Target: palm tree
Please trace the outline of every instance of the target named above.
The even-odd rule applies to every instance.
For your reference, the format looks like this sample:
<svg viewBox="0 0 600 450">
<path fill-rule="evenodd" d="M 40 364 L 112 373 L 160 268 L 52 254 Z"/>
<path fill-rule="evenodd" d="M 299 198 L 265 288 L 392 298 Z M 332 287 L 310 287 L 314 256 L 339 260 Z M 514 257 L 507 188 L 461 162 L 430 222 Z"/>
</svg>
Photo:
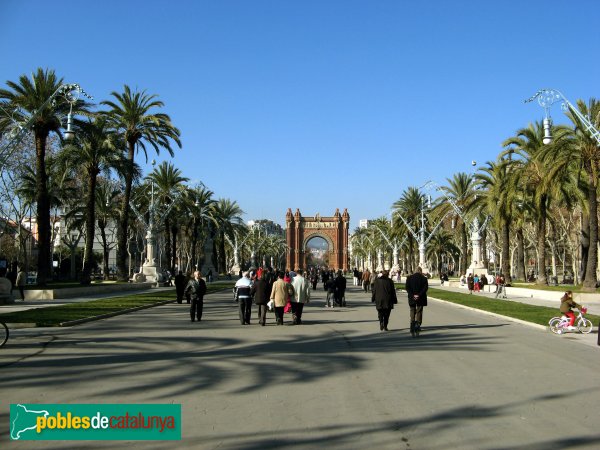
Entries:
<svg viewBox="0 0 600 450">
<path fill-rule="evenodd" d="M 241 216 L 244 212 L 239 206 L 236 201 L 232 201 L 229 199 L 219 199 L 214 206 L 215 218 L 218 224 L 219 244 L 218 269 L 220 273 L 224 273 L 227 269 L 226 265 L 225 246 L 225 234 L 232 235 L 235 227 L 243 225 L 243 222 Z"/>
<path fill-rule="evenodd" d="M 169 205 L 176 200 L 178 201 L 183 191 L 183 184 L 190 179 L 182 176 L 182 172 L 169 162 L 164 161 L 148 175 L 148 179 L 154 182 L 158 192 L 158 196 L 160 204 Z M 176 217 L 171 209 L 171 213 L 166 215 L 164 224 L 165 238 L 165 252 L 168 263 L 169 270 L 173 273 L 175 272 L 176 250 L 177 246 L 176 239 Z M 170 235 L 173 231 L 173 241 L 171 242 Z M 175 230 L 171 230 L 174 225 Z"/>
<path fill-rule="evenodd" d="M 113 205 L 117 204 L 119 194 L 119 190 L 108 180 L 101 180 L 96 191 L 96 204 L 95 208 L 98 228 L 100 236 L 100 240 L 103 250 L 103 276 L 104 280 L 108 280 L 110 271 L 109 264 L 109 253 L 114 244 L 111 245 L 112 239 L 109 239 L 107 232 L 109 225 L 116 224 L 118 219 L 118 214 Z"/>
<path fill-rule="evenodd" d="M 405 267 L 411 274 L 417 264 L 418 258 L 414 250 L 416 241 L 412 235 L 407 229 L 404 223 L 399 217 L 400 215 L 410 225 L 415 232 L 422 226 L 419 222 L 422 208 L 426 201 L 425 195 L 420 192 L 418 188 L 414 187 L 410 187 L 403 192 L 402 197 L 393 204 L 394 212 L 393 212 L 395 232 L 399 235 L 408 235 L 408 252 Z"/>
<path fill-rule="evenodd" d="M 538 258 L 538 273 L 537 284 L 547 284 L 546 267 L 546 233 L 548 210 L 555 194 L 560 185 L 557 181 L 564 170 L 563 166 L 552 164 L 544 157 L 546 150 L 543 143 L 544 133 L 544 127 L 539 121 L 517 131 L 516 135 L 504 141 L 502 145 L 507 148 L 502 155 L 511 155 L 511 161 L 519 181 L 522 185 L 526 195 L 530 198 L 534 206 L 533 210 L 536 222 L 536 243 Z M 563 126 L 556 126 L 554 130 L 555 141 L 551 145 L 561 145 L 562 139 L 568 138 L 569 130 Z"/>
<path fill-rule="evenodd" d="M 75 170 L 81 169 L 86 184 L 85 203 L 85 243 L 82 279 L 82 284 L 89 284 L 91 280 L 91 272 L 93 261 L 93 246 L 95 235 L 97 197 L 96 192 L 99 173 L 108 174 L 113 169 L 120 173 L 124 173 L 126 161 L 116 135 L 110 128 L 107 116 L 99 115 L 91 119 L 76 123 L 77 127 L 76 140 L 64 148 L 60 156 L 62 164 Z"/>
<path fill-rule="evenodd" d="M 479 200 L 483 202 L 487 211 L 492 218 L 492 223 L 496 228 L 500 230 L 502 246 L 502 272 L 505 276 L 507 283 L 511 283 L 510 258 L 510 229 L 515 201 L 516 190 L 512 182 L 515 177 L 511 177 L 510 162 L 509 160 L 500 159 L 496 162 L 486 162 L 487 166 L 483 167 L 475 176 L 476 180 L 483 189 L 478 194 Z"/>
<path fill-rule="evenodd" d="M 208 226 L 216 225 L 215 212 L 214 206 L 216 202 L 212 197 L 215 193 L 202 184 L 187 190 L 184 198 L 184 202 L 186 209 L 189 213 L 188 217 L 191 219 L 190 229 L 192 234 L 191 239 L 191 255 L 192 267 L 197 267 L 199 270 L 199 260 L 197 250 L 199 243 L 201 230 L 206 237 Z"/>
<path fill-rule="evenodd" d="M 3 107 L 11 113 L 11 117 L 0 117 L 0 130 L 4 130 L 12 125 L 11 120 L 15 119 L 19 122 L 26 122 L 31 115 L 35 114 L 35 120 L 32 126 L 35 142 L 36 151 L 35 174 L 36 184 L 35 188 L 37 209 L 36 214 L 38 233 L 38 246 L 37 283 L 41 286 L 45 285 L 50 275 L 51 257 L 51 243 L 50 200 L 48 190 L 48 177 L 46 164 L 47 142 L 50 133 L 55 133 L 61 136 L 60 128 L 71 106 L 64 96 L 57 96 L 53 102 L 46 102 L 63 84 L 63 79 L 57 77 L 53 70 L 39 68 L 32 75 L 30 80 L 25 74 L 20 77 L 18 82 L 7 81 L 8 89 L 0 89 L 0 98 L 3 102 Z M 86 106 L 84 102 L 79 100 L 73 104 L 73 112 L 85 112 Z"/>
<path fill-rule="evenodd" d="M 586 203 L 589 231 L 589 245 L 587 253 L 587 260 L 584 265 L 583 286 L 586 290 L 595 290 L 598 281 L 597 276 L 598 246 L 598 202 L 597 198 L 598 186 L 598 177 L 600 170 L 600 152 L 596 140 L 591 137 L 585 126 L 573 111 L 569 110 L 567 115 L 575 127 L 573 140 L 564 140 L 555 146 L 558 151 L 554 151 L 552 157 L 556 158 L 559 164 L 575 165 L 578 170 L 583 169 L 586 176 L 587 188 L 585 192 L 587 196 Z M 600 128 L 600 103 L 595 98 L 591 98 L 587 104 L 581 99 L 577 101 L 577 107 L 580 113 L 588 118 L 596 128 Z"/>
<path fill-rule="evenodd" d="M 427 248 L 428 259 L 435 259 L 437 263 L 436 268 L 439 274 L 441 274 L 443 270 L 442 264 L 443 260 L 442 256 L 448 256 L 453 259 L 461 252 L 453 242 L 451 234 L 444 230 L 439 230 L 432 238 Z"/>
<path fill-rule="evenodd" d="M 116 101 L 105 101 L 101 103 L 111 108 L 107 113 L 110 118 L 115 129 L 122 133 L 127 147 L 127 157 L 129 164 L 129 170 L 125 175 L 125 188 L 121 206 L 118 232 L 117 265 L 118 275 L 121 280 L 125 280 L 129 277 L 126 266 L 127 250 L 127 240 L 129 217 L 129 204 L 133 179 L 133 168 L 136 151 L 141 149 L 147 158 L 146 145 L 152 146 L 158 155 L 161 147 L 166 149 L 170 155 L 174 155 L 170 141 L 174 141 L 181 149 L 180 131 L 172 124 L 169 115 L 162 113 L 153 114 L 151 110 L 164 107 L 163 102 L 156 99 L 157 95 L 147 95 L 146 91 L 138 92 L 132 92 L 129 86 L 125 85 L 123 93 L 111 92 Z"/>
<path fill-rule="evenodd" d="M 451 199 L 462 212 L 463 217 L 471 216 L 474 208 L 474 203 L 476 199 L 475 192 L 475 181 L 472 175 L 462 172 L 460 172 L 447 179 L 448 185 L 440 187 L 444 194 Z M 459 270 L 461 274 L 466 274 L 468 265 L 468 242 L 467 225 L 461 217 L 454 218 L 460 222 L 459 232 L 461 237 L 461 252 L 462 256 Z M 437 208 L 440 215 L 448 211 L 452 206 L 444 202 Z"/>
</svg>

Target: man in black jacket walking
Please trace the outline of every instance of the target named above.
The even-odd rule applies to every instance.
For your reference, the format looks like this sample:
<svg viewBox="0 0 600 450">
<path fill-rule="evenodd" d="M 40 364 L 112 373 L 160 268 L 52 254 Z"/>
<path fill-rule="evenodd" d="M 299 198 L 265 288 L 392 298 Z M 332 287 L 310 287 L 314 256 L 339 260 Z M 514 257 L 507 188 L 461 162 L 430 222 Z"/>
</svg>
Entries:
<svg viewBox="0 0 600 450">
<path fill-rule="evenodd" d="M 427 298 L 428 282 L 426 277 L 422 273 L 422 268 L 418 266 L 415 272 L 407 278 L 405 286 L 408 296 L 408 301 L 410 309 L 410 332 L 413 337 L 419 334 L 422 322 L 423 314 L 423 307 L 427 305 Z"/>
<path fill-rule="evenodd" d="M 380 326 L 380 330 L 388 331 L 389 317 L 394 306 L 397 302 L 397 298 L 395 286 L 393 282 L 389 277 L 389 272 L 385 270 L 382 273 L 381 277 L 376 278 L 372 287 L 372 300 L 375 304 L 377 309 Z"/>
<path fill-rule="evenodd" d="M 342 270 L 338 270 L 337 276 L 335 279 L 335 285 L 336 289 L 335 293 L 336 299 L 336 303 L 340 306 L 346 306 L 345 297 L 345 293 L 347 282 L 346 278 L 343 274 Z"/>
<path fill-rule="evenodd" d="M 205 281 L 203 280 L 199 271 L 195 271 L 193 279 L 189 281 L 185 289 L 185 294 L 191 296 L 191 304 L 190 311 L 191 321 L 194 322 L 196 317 L 198 322 L 201 321 L 203 309 L 203 298 L 207 289 Z"/>
</svg>

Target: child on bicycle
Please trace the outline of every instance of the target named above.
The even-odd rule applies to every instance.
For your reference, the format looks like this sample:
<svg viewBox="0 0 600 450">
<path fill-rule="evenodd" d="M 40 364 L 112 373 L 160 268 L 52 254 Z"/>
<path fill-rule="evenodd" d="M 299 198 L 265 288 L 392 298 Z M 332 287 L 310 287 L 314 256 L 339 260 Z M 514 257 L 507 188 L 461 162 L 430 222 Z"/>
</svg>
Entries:
<svg viewBox="0 0 600 450">
<path fill-rule="evenodd" d="M 576 303 L 573 299 L 573 295 L 572 291 L 566 291 L 566 292 L 561 299 L 561 303 L 560 310 L 561 314 L 568 316 L 570 320 L 568 328 L 570 330 L 574 330 L 575 315 L 571 309 L 573 307 L 580 309 L 583 307 Z"/>
</svg>

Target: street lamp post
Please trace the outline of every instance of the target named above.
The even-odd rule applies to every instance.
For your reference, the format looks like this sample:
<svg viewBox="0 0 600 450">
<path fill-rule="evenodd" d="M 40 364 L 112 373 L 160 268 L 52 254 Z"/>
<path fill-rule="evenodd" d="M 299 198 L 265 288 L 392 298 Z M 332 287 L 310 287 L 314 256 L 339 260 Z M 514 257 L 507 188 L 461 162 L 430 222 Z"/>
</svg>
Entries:
<svg viewBox="0 0 600 450">
<path fill-rule="evenodd" d="M 545 109 L 545 116 L 543 120 L 544 133 L 543 144 L 550 144 L 553 138 L 551 134 L 551 130 L 552 120 L 550 114 L 550 109 L 553 104 L 560 102 L 562 111 L 566 111 L 569 110 L 578 117 L 584 125 L 585 130 L 593 137 L 600 146 L 600 131 L 591 123 L 589 119 L 582 114 L 561 92 L 555 89 L 543 88 L 537 92 L 531 97 L 524 102 L 527 103 L 537 99 L 539 105 Z"/>
<path fill-rule="evenodd" d="M 134 274 L 133 279 L 134 282 L 143 282 L 147 281 L 159 283 L 167 280 L 167 276 L 160 265 L 157 261 L 157 234 L 159 230 L 159 225 L 175 205 L 181 194 L 177 192 L 172 195 L 172 201 L 159 213 L 154 194 L 154 181 L 151 179 L 151 195 L 148 213 L 148 219 L 147 223 L 143 215 L 139 211 L 132 200 L 129 205 L 146 230 L 146 257 L 139 273 Z M 151 165 L 155 165 L 154 159 Z"/>
<path fill-rule="evenodd" d="M 76 83 L 70 83 L 68 84 L 63 84 L 38 108 L 37 108 L 25 122 L 20 123 L 12 117 L 13 126 L 12 130 L 8 132 L 8 141 L 4 146 L 0 147 L 0 169 L 4 166 L 5 161 L 9 159 L 19 144 L 30 131 L 41 111 L 49 104 L 54 104 L 57 98 L 62 95 L 70 105 L 70 111 L 67 116 L 67 127 L 64 133 L 65 140 L 71 140 L 74 136 L 74 132 L 72 129 L 72 114 L 73 106 L 82 95 L 92 100 L 94 99 L 89 95 Z"/>
<path fill-rule="evenodd" d="M 489 273 L 483 263 L 483 252 L 481 246 L 481 234 L 487 225 L 489 219 L 489 215 L 486 219 L 483 224 L 480 224 L 478 216 L 475 216 L 472 221 L 468 219 L 453 199 L 447 196 L 443 189 L 433 181 L 429 181 L 423 186 L 435 186 L 437 192 L 441 192 L 456 213 L 464 222 L 469 230 L 472 250 L 471 262 L 467 272 L 474 274 L 476 273 L 481 275 Z M 472 160 L 472 165 L 475 166 L 476 162 Z M 452 227 L 454 228 L 455 224 L 453 219 Z"/>
<path fill-rule="evenodd" d="M 425 220 L 425 211 L 430 205 L 431 201 L 429 197 L 424 197 L 421 206 L 421 226 L 418 232 L 414 230 L 401 214 L 397 211 L 394 213 L 400 218 L 407 228 L 418 244 L 419 254 L 419 265 L 424 273 L 430 273 L 426 258 L 426 246 L 438 229 L 450 212 L 448 212 L 444 215 L 430 233 L 426 237 Z M 431 182 L 429 182 L 424 185 L 425 186 Z"/>
</svg>

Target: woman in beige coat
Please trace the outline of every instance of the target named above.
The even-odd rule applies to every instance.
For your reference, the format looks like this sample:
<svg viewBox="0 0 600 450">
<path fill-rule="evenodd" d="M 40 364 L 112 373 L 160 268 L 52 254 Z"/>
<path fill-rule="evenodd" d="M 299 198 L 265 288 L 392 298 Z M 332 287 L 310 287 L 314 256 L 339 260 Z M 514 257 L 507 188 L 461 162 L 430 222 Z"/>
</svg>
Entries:
<svg viewBox="0 0 600 450">
<path fill-rule="evenodd" d="M 280 271 L 277 275 L 278 278 L 273 285 L 271 294 L 270 299 L 274 301 L 274 307 L 277 325 L 283 325 L 284 308 L 287 302 L 288 297 L 294 296 L 294 289 L 291 284 L 286 282 L 283 280 L 284 274 Z"/>
</svg>

